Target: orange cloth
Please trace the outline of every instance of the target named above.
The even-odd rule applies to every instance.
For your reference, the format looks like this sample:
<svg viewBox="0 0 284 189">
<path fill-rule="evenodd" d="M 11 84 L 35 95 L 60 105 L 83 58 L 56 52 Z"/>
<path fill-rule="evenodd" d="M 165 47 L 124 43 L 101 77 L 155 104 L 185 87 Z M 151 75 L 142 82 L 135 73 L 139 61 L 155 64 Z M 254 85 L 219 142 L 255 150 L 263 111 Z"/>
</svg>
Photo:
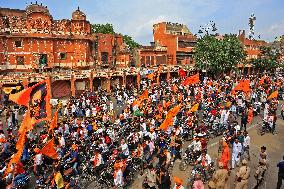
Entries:
<svg viewBox="0 0 284 189">
<path fill-rule="evenodd" d="M 267 99 L 271 99 L 279 97 L 278 96 L 278 91 L 274 91 Z"/>
<path fill-rule="evenodd" d="M 174 176 L 174 182 L 179 185 L 181 185 L 183 182 L 183 180 L 179 178 Z"/>
<path fill-rule="evenodd" d="M 56 110 L 58 111 L 56 111 L 52 120 L 50 124 L 50 126 L 48 130 L 49 131 L 50 131 L 56 128 L 57 127 L 58 113 L 59 109 Z"/>
<path fill-rule="evenodd" d="M 38 122 L 44 120 L 50 120 L 51 118 L 51 107 L 50 103 L 51 95 L 51 90 L 50 81 L 51 80 L 47 79 L 34 85 L 15 94 L 11 94 L 8 99 L 20 105 L 22 105 L 28 107 L 29 110 L 31 110 L 31 108 L 35 108 L 35 110 L 40 107 L 33 107 L 31 106 L 33 102 L 30 101 L 40 101 L 44 100 L 46 103 L 45 102 L 45 107 L 46 117 L 41 119 L 37 120 Z M 45 96 L 42 94 L 46 94 Z"/>
<path fill-rule="evenodd" d="M 220 162 L 222 162 L 224 166 L 225 169 L 228 169 L 228 163 L 230 160 L 230 151 L 228 146 L 226 142 L 224 142 L 222 154 L 220 160 Z"/>
<path fill-rule="evenodd" d="M 198 72 L 197 74 L 194 75 L 186 78 L 181 84 L 181 85 L 186 86 L 184 85 L 189 85 L 198 83 L 200 81 Z"/>
<path fill-rule="evenodd" d="M 250 109 L 248 112 L 248 123 L 251 123 L 253 119 L 253 109 Z"/>
<path fill-rule="evenodd" d="M 235 91 L 244 91 L 245 93 L 249 93 L 250 91 L 250 80 L 241 80 L 238 84 L 232 91 L 233 94 L 235 94 Z"/>
<path fill-rule="evenodd" d="M 47 156 L 53 159 L 58 159 L 58 157 L 57 153 L 55 149 L 54 141 L 52 138 L 51 140 L 47 142 L 45 146 L 41 149 L 41 152 L 42 154 Z"/>
</svg>

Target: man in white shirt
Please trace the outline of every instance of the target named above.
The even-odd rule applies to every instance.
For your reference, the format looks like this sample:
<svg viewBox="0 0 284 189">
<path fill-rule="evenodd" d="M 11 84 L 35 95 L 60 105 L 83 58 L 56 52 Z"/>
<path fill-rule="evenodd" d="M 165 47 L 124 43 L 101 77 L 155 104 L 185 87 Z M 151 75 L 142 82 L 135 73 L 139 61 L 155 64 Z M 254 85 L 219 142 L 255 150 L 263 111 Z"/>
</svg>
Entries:
<svg viewBox="0 0 284 189">
<path fill-rule="evenodd" d="M 249 136 L 247 131 L 244 131 L 244 140 L 243 144 L 244 150 L 244 155 L 246 153 L 248 157 L 248 160 L 250 160 L 249 145 L 250 147 L 250 136 Z"/>
<path fill-rule="evenodd" d="M 203 151 L 200 157 L 197 159 L 196 164 L 200 163 L 203 167 L 208 167 L 211 163 L 212 161 L 210 155 L 209 157 L 209 153 L 208 155 L 205 151 Z"/>
<path fill-rule="evenodd" d="M 127 157 L 129 154 L 129 152 L 128 145 L 126 144 L 124 139 L 122 139 L 121 142 L 121 148 L 123 155 Z"/>
<path fill-rule="evenodd" d="M 235 163 L 239 164 L 237 163 L 239 163 L 242 150 L 242 144 L 237 140 L 239 139 L 235 139 L 235 142 L 233 143 L 232 158 L 232 169 L 236 168 L 235 167 Z"/>
<path fill-rule="evenodd" d="M 193 148 L 193 155 L 196 160 L 199 155 L 200 155 L 202 146 L 200 141 L 199 138 L 195 138 L 192 143 L 188 146 L 189 150 L 191 148 Z"/>
</svg>

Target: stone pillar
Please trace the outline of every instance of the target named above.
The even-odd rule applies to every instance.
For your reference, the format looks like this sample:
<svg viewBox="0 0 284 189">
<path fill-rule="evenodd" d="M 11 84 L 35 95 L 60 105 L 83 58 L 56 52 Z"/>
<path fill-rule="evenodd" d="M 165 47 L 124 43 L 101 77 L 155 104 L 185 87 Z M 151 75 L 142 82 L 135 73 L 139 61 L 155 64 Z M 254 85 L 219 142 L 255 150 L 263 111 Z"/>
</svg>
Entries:
<svg viewBox="0 0 284 189">
<path fill-rule="evenodd" d="M 137 74 L 137 80 L 136 78 L 137 82 L 137 86 L 139 92 L 140 90 L 141 76 L 139 71 Z"/>
<path fill-rule="evenodd" d="M 76 94 L 75 80 L 76 80 L 74 76 L 75 75 L 71 75 L 71 81 L 70 79 L 71 85 L 71 94 L 74 98 Z"/>
<path fill-rule="evenodd" d="M 169 81 L 171 76 L 169 68 L 167 70 L 167 81 Z"/>
<path fill-rule="evenodd" d="M 126 86 L 126 80 L 127 76 L 124 72 L 123 74 L 123 80 L 122 84 L 125 88 Z"/>
<path fill-rule="evenodd" d="M 105 77 L 107 78 L 101 78 L 101 83 L 102 89 L 106 90 L 109 94 L 110 90 L 111 82 L 111 78 L 109 77 Z"/>
<path fill-rule="evenodd" d="M 93 78 L 94 80 L 93 76 L 93 72 L 91 72 L 89 80 L 90 80 L 89 84 L 90 82 L 90 86 L 88 87 L 90 87 L 90 91 L 93 92 Z"/>
</svg>

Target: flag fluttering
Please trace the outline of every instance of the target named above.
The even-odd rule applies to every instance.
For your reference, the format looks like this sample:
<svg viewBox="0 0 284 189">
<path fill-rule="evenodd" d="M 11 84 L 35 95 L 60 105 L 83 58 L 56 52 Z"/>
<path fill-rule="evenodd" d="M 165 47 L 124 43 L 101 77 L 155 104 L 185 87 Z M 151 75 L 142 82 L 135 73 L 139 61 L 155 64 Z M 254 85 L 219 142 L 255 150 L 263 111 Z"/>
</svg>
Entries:
<svg viewBox="0 0 284 189">
<path fill-rule="evenodd" d="M 192 85 L 197 83 L 200 82 L 199 75 L 198 73 L 194 75 L 186 78 L 181 84 L 184 86 L 188 85 Z"/>
<path fill-rule="evenodd" d="M 163 122 L 160 126 L 159 129 L 167 130 L 165 129 L 169 128 L 167 127 L 173 124 L 173 119 L 177 114 L 180 110 L 182 106 L 182 104 L 180 104 L 176 106 L 171 109 L 168 113 L 165 120 Z"/>
<path fill-rule="evenodd" d="M 50 126 L 48 130 L 49 131 L 50 131 L 56 128 L 57 126 L 58 117 L 58 113 L 59 109 L 56 110 L 58 111 L 56 111 L 52 120 L 50 124 Z"/>
<path fill-rule="evenodd" d="M 15 94 L 11 94 L 9 97 L 10 100 L 20 105 L 22 105 L 28 107 L 28 110 L 31 118 L 36 120 L 35 121 L 35 122 L 39 122 L 45 120 L 50 120 L 51 118 L 51 107 L 50 103 L 51 95 L 50 81 L 47 79 L 34 85 Z"/>
<path fill-rule="evenodd" d="M 186 73 L 183 69 L 179 69 L 178 72 L 179 76 L 182 77 L 186 77 Z"/>
<path fill-rule="evenodd" d="M 191 107 L 190 112 L 196 112 L 198 110 L 199 104 L 198 102 L 196 105 L 195 103 L 195 105 Z"/>
<path fill-rule="evenodd" d="M 246 93 L 249 93 L 250 91 L 250 80 L 241 80 L 232 91 L 233 94 L 235 94 L 235 91 L 242 91 Z"/>
<path fill-rule="evenodd" d="M 58 155 L 55 149 L 54 140 L 52 139 L 48 141 L 45 146 L 41 149 L 41 153 L 44 155 L 49 157 L 53 159 L 58 159 Z"/>
<path fill-rule="evenodd" d="M 275 92 L 271 93 L 267 99 L 279 98 L 278 97 L 278 91 L 273 91 Z"/>
</svg>

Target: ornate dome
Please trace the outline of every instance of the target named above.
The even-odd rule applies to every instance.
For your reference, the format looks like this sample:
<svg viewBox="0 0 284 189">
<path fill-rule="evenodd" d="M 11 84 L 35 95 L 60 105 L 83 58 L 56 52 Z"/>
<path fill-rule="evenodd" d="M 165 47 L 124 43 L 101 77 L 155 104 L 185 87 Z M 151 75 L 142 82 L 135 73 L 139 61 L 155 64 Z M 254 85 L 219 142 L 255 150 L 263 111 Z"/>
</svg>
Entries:
<svg viewBox="0 0 284 189">
<path fill-rule="evenodd" d="M 72 20 L 86 20 L 86 16 L 85 13 L 82 12 L 79 8 L 78 6 L 78 9 L 72 13 Z"/>
<path fill-rule="evenodd" d="M 42 4 L 38 5 L 36 1 L 36 4 L 32 4 L 28 6 L 27 6 L 26 10 L 26 14 L 28 15 L 34 13 L 41 13 L 47 15 L 51 17 L 51 14 L 50 14 L 48 9 L 47 6 L 43 6 Z"/>
</svg>

